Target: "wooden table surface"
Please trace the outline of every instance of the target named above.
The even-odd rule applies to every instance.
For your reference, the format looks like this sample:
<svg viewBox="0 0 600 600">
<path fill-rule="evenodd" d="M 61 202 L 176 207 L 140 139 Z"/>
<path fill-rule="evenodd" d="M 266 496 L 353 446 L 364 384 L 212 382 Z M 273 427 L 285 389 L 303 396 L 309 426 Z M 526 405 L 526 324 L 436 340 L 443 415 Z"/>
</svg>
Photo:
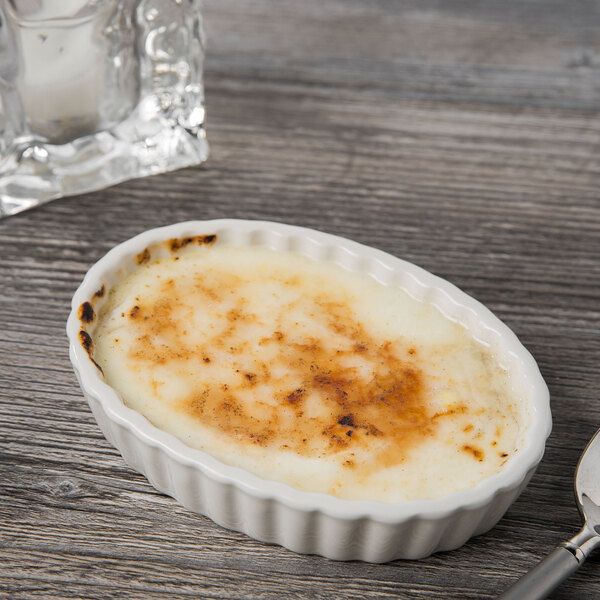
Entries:
<svg viewBox="0 0 600 600">
<path fill-rule="evenodd" d="M 580 452 L 600 423 L 600 2 L 592 0 L 416 1 L 368 0 L 206 0 L 206 89 L 211 159 L 203 166 L 130 182 L 103 191 L 57 201 L 0 222 L 0 597 L 15 599 L 140 599 L 219 598 L 228 599 L 491 598 L 581 525 L 572 492 L 572 475 Z M 319 229 L 369 244 L 415 263 L 453 282 L 488 306 L 514 330 L 538 362 L 551 391 L 554 426 L 543 461 L 527 489 L 494 529 L 457 550 L 418 561 L 383 564 L 338 563 L 260 543 L 186 511 L 131 470 L 102 436 L 78 388 L 69 362 L 64 328 L 71 296 L 89 267 L 113 246 L 145 229 L 184 220 L 220 217 L 275 220 Z M 552 598 L 600 598 L 600 557 L 593 557 Z"/>
</svg>

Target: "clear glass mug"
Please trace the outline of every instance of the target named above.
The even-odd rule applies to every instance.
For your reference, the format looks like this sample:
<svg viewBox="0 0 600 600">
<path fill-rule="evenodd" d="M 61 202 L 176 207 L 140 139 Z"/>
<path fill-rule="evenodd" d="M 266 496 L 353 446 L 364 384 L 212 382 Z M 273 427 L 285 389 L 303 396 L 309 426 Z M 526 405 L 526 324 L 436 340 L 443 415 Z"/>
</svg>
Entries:
<svg viewBox="0 0 600 600">
<path fill-rule="evenodd" d="M 15 213 L 53 198 L 98 189 L 130 178 L 162 172 L 202 162 L 209 154 L 204 129 L 204 100 L 202 74 L 204 38 L 203 37 L 200 0 L 4 0 L 0 8 L 0 217 Z"/>
</svg>

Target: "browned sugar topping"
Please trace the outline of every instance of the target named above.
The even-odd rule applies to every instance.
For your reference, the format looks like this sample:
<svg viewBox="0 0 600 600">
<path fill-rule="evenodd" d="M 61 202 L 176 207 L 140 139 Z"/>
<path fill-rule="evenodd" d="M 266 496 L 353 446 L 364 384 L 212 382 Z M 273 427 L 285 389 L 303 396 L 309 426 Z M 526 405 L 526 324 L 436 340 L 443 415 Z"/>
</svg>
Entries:
<svg viewBox="0 0 600 600">
<path fill-rule="evenodd" d="M 468 453 L 473 455 L 474 458 L 480 462 L 484 461 L 485 456 L 484 452 L 479 448 L 469 444 L 464 444 L 462 450 Z"/>
<path fill-rule="evenodd" d="M 136 256 L 136 262 L 138 265 L 142 265 L 146 263 L 150 260 L 151 256 L 150 250 L 147 248 L 140 253 Z"/>
<path fill-rule="evenodd" d="M 247 309 L 245 299 L 238 294 L 234 307 L 222 314 L 224 327 L 215 327 L 215 333 L 199 344 L 190 342 L 182 315 L 189 315 L 190 308 L 185 302 L 185 293 L 178 289 L 178 280 L 169 279 L 159 284 L 159 294 L 153 294 L 154 300 L 138 298 L 126 313 L 138 334 L 128 356 L 151 371 L 153 366 L 174 363 L 181 371 L 199 373 L 198 383 L 177 401 L 177 408 L 204 425 L 245 444 L 288 449 L 305 456 L 316 457 L 345 452 L 350 456 L 361 447 L 376 448 L 373 470 L 397 464 L 427 436 L 432 435 L 437 427 L 436 416 L 428 413 L 424 377 L 415 359 L 416 350 L 397 341 L 376 339 L 369 334 L 347 305 L 319 297 L 311 299 L 311 317 L 319 323 L 324 334 L 319 337 L 299 337 L 296 330 L 287 331 L 281 315 L 273 315 L 273 322 L 263 329 L 258 317 Z M 194 293 L 212 308 L 228 294 L 235 282 L 224 279 L 220 285 L 207 285 L 200 274 L 192 274 Z M 228 376 L 216 381 L 210 370 L 215 363 L 214 355 L 222 356 L 227 355 Z M 253 326 L 267 334 L 249 340 L 239 333 Z M 349 469 L 356 463 L 349 457 L 344 463 Z M 359 355 L 363 368 L 358 368 L 353 360 Z M 287 286 L 301 286 L 298 281 L 289 279 Z M 275 359 L 263 360 L 262 350 Z M 249 393 L 254 395 L 251 404 L 247 400 Z M 337 340 L 333 348 L 329 342 L 330 338 Z M 263 397 L 264 390 L 268 390 L 268 398 Z M 222 357 L 217 366 L 223 367 Z"/>
<path fill-rule="evenodd" d="M 178 253 L 179 251 L 192 244 L 203 246 L 212 246 L 217 240 L 217 234 L 189 236 L 179 238 L 172 238 L 166 241 L 151 245 L 147 247 L 135 256 L 135 263 L 139 266 L 149 263 L 151 259 L 162 255 L 165 248 L 172 254 Z M 178 256 L 175 260 L 179 260 Z"/>
<path fill-rule="evenodd" d="M 90 302 L 86 302 L 82 303 L 79 309 L 79 318 L 82 323 L 89 323 L 93 321 L 95 317 L 94 310 Z"/>
<path fill-rule="evenodd" d="M 100 372 L 103 373 L 103 370 L 93 357 L 93 353 L 94 347 L 93 341 L 90 335 L 83 329 L 79 331 L 79 336 L 80 342 L 87 353 L 91 361 Z"/>
<path fill-rule="evenodd" d="M 93 350 L 93 342 L 91 336 L 84 330 L 80 330 L 79 335 L 80 341 L 83 347 L 91 357 Z"/>
<path fill-rule="evenodd" d="M 168 243 L 170 250 L 173 252 L 179 251 L 181 249 L 190 244 L 205 245 L 211 245 L 215 243 L 217 239 L 217 236 L 213 234 L 214 235 L 207 235 L 191 236 L 180 238 L 174 238 L 169 240 Z"/>
</svg>

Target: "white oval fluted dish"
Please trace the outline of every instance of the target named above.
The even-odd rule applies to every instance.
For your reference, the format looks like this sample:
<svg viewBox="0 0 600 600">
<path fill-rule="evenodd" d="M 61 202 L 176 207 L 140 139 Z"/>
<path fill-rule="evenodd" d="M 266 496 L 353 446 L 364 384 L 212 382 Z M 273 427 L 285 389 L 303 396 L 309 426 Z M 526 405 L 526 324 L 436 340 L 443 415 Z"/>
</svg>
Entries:
<svg viewBox="0 0 600 600">
<path fill-rule="evenodd" d="M 186 508 L 205 515 L 224 527 L 241 531 L 261 541 L 279 544 L 297 552 L 318 554 L 332 559 L 383 562 L 399 558 L 413 559 L 461 546 L 471 537 L 491 529 L 524 488 L 541 459 L 551 426 L 548 389 L 533 358 L 512 332 L 485 307 L 448 282 L 416 266 L 372 248 L 325 233 L 277 223 L 235 220 L 191 221 L 147 231 L 115 247 L 91 268 L 74 296 L 67 326 L 71 361 L 84 394 L 104 435 L 120 451 L 128 465 L 145 475 L 154 487 L 178 500 Z M 223 463 L 203 451 L 192 449 L 170 434 L 156 428 L 143 415 L 127 407 L 114 389 L 108 386 L 85 348 L 88 338 L 78 312 L 83 303 L 93 300 L 99 308 L 106 297 L 106 292 L 135 267 L 141 253 L 149 246 L 172 239 L 214 235 L 222 242 L 239 246 L 260 245 L 281 251 L 293 251 L 314 259 L 332 262 L 350 270 L 368 274 L 385 285 L 396 285 L 417 299 L 434 304 L 444 315 L 465 325 L 474 337 L 486 343 L 511 371 L 528 397 L 529 425 L 521 448 L 500 471 L 471 488 L 434 499 L 389 503 L 340 499 L 329 495 L 302 491 Z"/>
</svg>

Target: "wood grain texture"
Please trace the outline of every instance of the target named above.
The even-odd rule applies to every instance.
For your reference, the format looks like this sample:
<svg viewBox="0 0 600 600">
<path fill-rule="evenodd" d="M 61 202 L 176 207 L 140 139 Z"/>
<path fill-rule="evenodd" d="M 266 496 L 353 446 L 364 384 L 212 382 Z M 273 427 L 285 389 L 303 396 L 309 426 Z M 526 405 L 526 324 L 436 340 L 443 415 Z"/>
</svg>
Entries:
<svg viewBox="0 0 600 600">
<path fill-rule="evenodd" d="M 206 0 L 209 47 L 205 70 L 211 159 L 203 166 L 126 183 L 104 191 L 58 201 L 0 222 L 0 597 L 14 599 L 211 598 L 234 599 L 492 598 L 563 539 L 574 534 L 580 523 L 572 492 L 572 474 L 580 452 L 600 423 L 600 5 L 596 0 L 417 1 L 315 0 L 256 1 Z M 385 564 L 337 563 L 262 544 L 184 510 L 128 468 L 99 431 L 79 391 L 69 363 L 64 328 L 71 296 L 88 268 L 112 246 L 145 229 L 183 220 L 222 217 L 265 219 L 312 227 L 351 238 L 414 262 L 458 285 L 488 306 L 514 330 L 536 358 L 551 389 L 554 427 L 544 460 L 526 491 L 493 530 L 458 549 L 420 561 Z M 584 568 L 555 592 L 554 599 L 600 597 L 600 558 L 593 556 Z"/>
</svg>

